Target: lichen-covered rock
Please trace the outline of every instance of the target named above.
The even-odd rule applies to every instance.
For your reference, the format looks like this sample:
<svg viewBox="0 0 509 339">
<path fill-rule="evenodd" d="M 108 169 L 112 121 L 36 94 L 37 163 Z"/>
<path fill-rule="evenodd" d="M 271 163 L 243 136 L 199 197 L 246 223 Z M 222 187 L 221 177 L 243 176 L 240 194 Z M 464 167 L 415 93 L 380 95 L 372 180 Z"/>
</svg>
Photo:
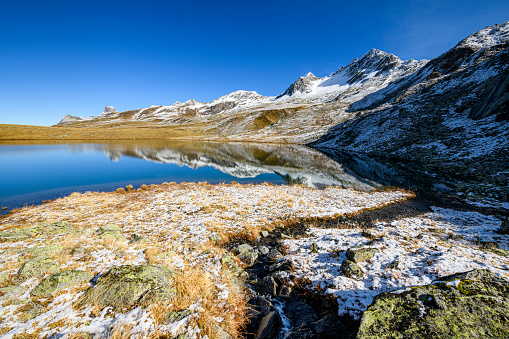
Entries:
<svg viewBox="0 0 509 339">
<path fill-rule="evenodd" d="M 118 241 L 124 241 L 126 240 L 124 236 L 122 235 L 120 227 L 116 225 L 106 225 L 99 228 L 98 233 L 99 238 L 104 239 L 112 239 Z"/>
<path fill-rule="evenodd" d="M 235 249 L 235 253 L 238 254 L 240 254 L 247 251 L 252 251 L 253 249 L 253 247 L 251 245 L 247 244 L 240 244 L 242 245 L 238 245 Z"/>
<path fill-rule="evenodd" d="M 280 252 L 275 249 L 272 249 L 268 252 L 267 257 L 268 259 L 274 261 L 276 261 L 283 257 L 283 256 Z"/>
<path fill-rule="evenodd" d="M 46 256 L 36 256 L 23 264 L 18 271 L 17 280 L 18 282 L 22 282 L 33 277 L 36 277 L 43 274 L 53 274 L 58 272 L 58 267 L 57 263 L 50 258 Z"/>
<path fill-rule="evenodd" d="M 143 243 L 147 241 L 145 237 L 144 236 L 140 236 L 136 234 L 132 233 L 130 237 L 128 243 L 131 244 L 139 243 Z"/>
<path fill-rule="evenodd" d="M 16 232 L 0 232 L 0 241 L 5 241 L 12 242 L 24 240 L 30 238 L 30 235 Z"/>
<path fill-rule="evenodd" d="M 24 251 L 26 253 L 30 254 L 34 256 L 51 256 L 60 252 L 63 250 L 63 247 L 59 245 L 47 245 L 49 246 L 39 247 L 29 248 Z"/>
<path fill-rule="evenodd" d="M 53 296 L 59 292 L 71 286 L 81 284 L 90 281 L 93 277 L 93 275 L 81 270 L 69 270 L 53 275 L 47 278 L 40 283 L 31 291 L 31 295 L 34 296 L 49 297 Z"/>
<path fill-rule="evenodd" d="M 252 249 L 253 250 L 245 251 L 243 252 L 238 255 L 238 258 L 247 265 L 250 266 L 254 265 L 256 262 L 258 258 L 258 254 L 257 251 Z"/>
<path fill-rule="evenodd" d="M 68 224 L 68 222 L 64 221 L 59 221 L 61 222 L 56 222 L 44 227 L 44 232 L 50 234 L 72 234 L 76 232 L 76 229 Z"/>
<path fill-rule="evenodd" d="M 164 300 L 168 301 L 174 299 L 175 295 L 175 291 L 172 287 L 172 283 L 175 272 L 168 268 L 160 266 L 146 265 L 125 265 L 112 268 L 97 280 L 97 284 L 88 290 L 86 294 L 78 302 L 78 306 L 89 304 L 96 305 L 100 307 L 112 307 L 116 309 L 120 309 L 129 308 L 136 305 L 141 305 L 152 302 Z"/>
<path fill-rule="evenodd" d="M 409 288 L 402 291 L 381 293 L 363 314 L 357 339 L 376 338 L 509 338 L 509 281 L 499 278 L 493 273 L 488 270 L 475 270 L 441 278 L 428 285 Z"/>
<path fill-rule="evenodd" d="M 365 247 L 361 248 L 349 248 L 346 253 L 347 258 L 352 261 L 357 263 L 360 262 L 366 262 L 370 260 L 378 251 L 376 248 L 370 248 Z"/>
<path fill-rule="evenodd" d="M 228 252 L 223 255 L 221 259 L 221 263 L 229 269 L 230 269 L 232 273 L 236 275 L 240 275 L 243 271 L 243 269 L 238 265 L 235 256 L 230 252 Z"/>
<path fill-rule="evenodd" d="M 361 278 L 363 275 L 362 271 L 358 265 L 354 262 L 350 260 L 344 260 L 340 268 L 341 272 L 347 277 L 352 278 Z"/>
<path fill-rule="evenodd" d="M 0 295 L 1 293 L 0 300 L 0 304 L 16 299 L 17 299 L 27 292 L 27 288 L 20 286 L 8 286 L 6 287 L 0 288 Z"/>
</svg>

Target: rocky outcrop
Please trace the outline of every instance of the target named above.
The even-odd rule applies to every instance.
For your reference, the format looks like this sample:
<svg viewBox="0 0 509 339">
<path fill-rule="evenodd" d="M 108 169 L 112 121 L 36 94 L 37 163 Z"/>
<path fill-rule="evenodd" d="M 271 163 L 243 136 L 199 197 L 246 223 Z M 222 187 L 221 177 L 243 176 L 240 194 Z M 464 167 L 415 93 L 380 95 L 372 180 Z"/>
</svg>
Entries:
<svg viewBox="0 0 509 339">
<path fill-rule="evenodd" d="M 163 266 L 143 265 L 125 265 L 112 268 L 98 279 L 96 285 L 89 289 L 86 295 L 80 298 L 78 305 L 84 305 L 89 304 L 101 307 L 112 307 L 118 309 L 129 308 L 136 305 L 145 305 L 151 302 L 162 301 L 168 301 L 175 298 L 175 292 L 171 285 L 175 272 Z"/>
<path fill-rule="evenodd" d="M 383 293 L 379 295 L 363 314 L 357 339 L 374 338 L 422 338 L 426 337 L 441 338 L 504 338 L 509 337 L 509 281 L 501 279 L 488 270 L 474 270 L 440 278 L 429 285 L 413 287 L 400 291 Z"/>
<path fill-rule="evenodd" d="M 81 270 L 68 270 L 51 276 L 47 278 L 37 285 L 31 292 L 32 296 L 48 297 L 55 296 L 59 292 L 67 288 L 72 286 L 81 284 L 90 281 L 93 277 L 93 275 Z"/>
</svg>

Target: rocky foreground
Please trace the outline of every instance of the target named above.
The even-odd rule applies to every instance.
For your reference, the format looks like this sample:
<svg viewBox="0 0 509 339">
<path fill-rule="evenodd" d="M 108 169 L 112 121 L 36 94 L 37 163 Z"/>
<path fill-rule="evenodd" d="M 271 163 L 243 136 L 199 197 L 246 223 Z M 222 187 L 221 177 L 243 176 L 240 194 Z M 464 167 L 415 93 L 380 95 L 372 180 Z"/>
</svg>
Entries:
<svg viewBox="0 0 509 339">
<path fill-rule="evenodd" d="M 509 278 L 509 236 L 498 232 L 506 226 L 499 219 L 477 213 L 435 208 L 426 213 L 419 211 L 365 224 L 350 222 L 363 213 L 374 213 L 385 206 L 399 204 L 414 196 L 410 193 L 396 190 L 370 193 L 338 188 L 319 190 L 299 186 L 186 184 L 169 183 L 116 190 L 109 193 L 79 193 L 37 206 L 15 210 L 0 219 L 0 320 L 0 332 L 4 338 L 108 338 L 132 337 L 167 338 L 275 338 L 361 338 L 431 336 L 439 338 L 479 336 L 496 338 L 508 336 Z M 439 327 L 445 320 L 451 326 Z M 472 272 L 441 278 L 466 271 Z"/>
</svg>

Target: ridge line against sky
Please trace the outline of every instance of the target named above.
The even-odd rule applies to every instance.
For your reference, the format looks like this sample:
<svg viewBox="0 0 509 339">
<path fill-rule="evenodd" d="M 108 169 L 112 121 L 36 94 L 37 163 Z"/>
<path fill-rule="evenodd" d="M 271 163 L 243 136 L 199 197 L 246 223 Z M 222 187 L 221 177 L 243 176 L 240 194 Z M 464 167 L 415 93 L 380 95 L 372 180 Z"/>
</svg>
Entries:
<svg viewBox="0 0 509 339">
<path fill-rule="evenodd" d="M 326 76 L 375 47 L 404 59 L 429 59 L 438 56 L 467 36 L 485 27 L 509 20 L 509 2 L 505 1 L 430 1 L 366 1 L 358 3 L 339 1 L 260 1 L 256 2 L 208 1 L 181 2 L 171 1 L 110 1 L 66 2 L 62 1 L 3 3 L 0 24 L 3 33 L 0 48 L 0 124 L 54 125 L 66 114 L 81 116 L 98 115 L 107 104 L 113 106 L 119 111 L 169 104 L 190 99 L 207 102 L 237 90 L 250 90 L 268 96 L 279 95 L 301 75 L 311 72 L 318 76 Z"/>
</svg>

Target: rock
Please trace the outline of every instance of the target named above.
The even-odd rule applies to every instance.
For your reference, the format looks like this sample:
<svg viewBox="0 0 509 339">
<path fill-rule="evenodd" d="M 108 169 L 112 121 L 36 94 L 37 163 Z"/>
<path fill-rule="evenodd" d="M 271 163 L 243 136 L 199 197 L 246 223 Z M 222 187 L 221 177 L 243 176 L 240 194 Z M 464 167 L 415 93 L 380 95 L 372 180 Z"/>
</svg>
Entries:
<svg viewBox="0 0 509 339">
<path fill-rule="evenodd" d="M 269 235 L 269 233 L 268 232 L 264 230 L 265 231 L 261 231 L 261 233 L 260 233 L 262 237 L 268 237 Z"/>
<path fill-rule="evenodd" d="M 127 192 L 132 192 L 136 190 L 134 188 L 133 185 L 127 185 L 125 189 Z"/>
<path fill-rule="evenodd" d="M 72 234 L 76 232 L 75 228 L 69 225 L 68 222 L 64 221 L 59 221 L 61 222 L 56 222 L 44 227 L 44 232 L 50 234 Z"/>
<path fill-rule="evenodd" d="M 235 248 L 235 253 L 240 254 L 247 251 L 252 251 L 253 249 L 253 247 L 248 244 L 241 244 Z"/>
<path fill-rule="evenodd" d="M 504 220 L 503 219 L 500 228 L 500 233 L 505 234 L 509 234 L 509 221 L 507 215 Z"/>
<path fill-rule="evenodd" d="M 236 275 L 240 275 L 243 271 L 243 269 L 238 265 L 235 257 L 232 253 L 228 252 L 226 253 L 225 253 L 221 259 L 221 263 L 226 266 Z"/>
<path fill-rule="evenodd" d="M 169 312 L 166 318 L 163 322 L 165 324 L 169 324 L 175 322 L 177 322 L 192 314 L 193 313 L 191 310 L 185 309 L 185 310 Z"/>
<path fill-rule="evenodd" d="M 339 320 L 335 315 L 330 314 L 325 316 L 314 324 L 319 339 L 331 339 L 340 338 L 342 334 L 346 332 L 346 328 Z"/>
<path fill-rule="evenodd" d="M 12 242 L 24 240 L 30 238 L 30 235 L 21 233 L 13 232 L 0 232 L 0 241 L 5 241 Z"/>
<path fill-rule="evenodd" d="M 297 301 L 299 302 L 293 302 L 285 306 L 285 314 L 289 319 L 291 323 L 292 327 L 310 326 L 314 322 L 317 320 L 317 316 L 311 306 L 303 302 Z"/>
<path fill-rule="evenodd" d="M 220 326 L 218 324 L 214 324 L 214 329 L 215 333 L 214 338 L 221 339 L 233 339 L 233 337 L 228 333 Z"/>
<path fill-rule="evenodd" d="M 117 188 L 115 191 L 116 193 L 121 194 L 125 194 L 126 192 L 127 191 L 123 188 Z"/>
<path fill-rule="evenodd" d="M 19 317 L 20 321 L 23 322 L 23 323 L 35 318 L 40 315 L 44 313 L 45 313 L 46 310 L 42 307 L 39 305 L 34 305 L 33 307 L 23 312 Z"/>
<path fill-rule="evenodd" d="M 267 339 L 276 338 L 280 328 L 282 324 L 281 318 L 278 312 L 274 311 L 264 316 L 258 329 L 256 335 L 255 339 Z"/>
<path fill-rule="evenodd" d="M 283 260 L 278 262 L 268 267 L 268 270 L 271 272 L 278 270 L 279 271 L 292 271 L 294 270 L 294 266 L 292 262 L 289 260 Z"/>
<path fill-rule="evenodd" d="M 347 277 L 352 278 L 361 278 L 363 275 L 362 271 L 358 265 L 354 262 L 349 260 L 344 260 L 340 268 L 341 272 Z"/>
<path fill-rule="evenodd" d="M 428 81 L 434 79 L 440 78 L 443 75 L 438 71 L 435 70 L 430 74 L 426 77 L 427 82 Z"/>
<path fill-rule="evenodd" d="M 272 296 L 276 296 L 277 292 L 277 288 L 278 286 L 273 277 L 269 276 L 265 276 L 267 277 L 264 277 L 260 285 L 261 292 L 269 294 Z"/>
<path fill-rule="evenodd" d="M 370 248 L 365 247 L 361 248 L 351 248 L 347 249 L 346 255 L 348 259 L 354 262 L 366 262 L 370 260 L 378 251 L 378 249 L 374 248 Z"/>
<path fill-rule="evenodd" d="M 399 260 L 395 260 L 389 264 L 388 267 L 390 269 L 399 269 L 400 260 L 399 262 Z"/>
<path fill-rule="evenodd" d="M 284 285 L 282 287 L 281 285 L 280 291 L 278 295 L 279 297 L 288 298 L 291 296 L 292 288 L 288 286 Z"/>
<path fill-rule="evenodd" d="M 0 288 L 0 294 L 2 294 L 0 297 L 0 304 L 14 300 L 19 298 L 26 293 L 28 289 L 24 287 L 20 286 L 10 286 L 6 287 Z"/>
<path fill-rule="evenodd" d="M 274 249 L 271 249 L 267 255 L 267 257 L 269 260 L 276 261 L 283 257 L 283 255 L 278 251 Z"/>
<path fill-rule="evenodd" d="M 94 276 L 84 271 L 78 270 L 68 270 L 60 273 L 55 274 L 47 278 L 40 283 L 31 291 L 31 295 L 34 296 L 48 297 L 55 296 L 59 292 L 69 287 L 74 285 L 78 285 L 90 281 Z"/>
<path fill-rule="evenodd" d="M 38 256 L 29 260 L 22 265 L 18 271 L 17 280 L 18 282 L 22 282 L 33 277 L 37 277 L 37 276 L 50 273 L 50 274 L 58 273 L 58 265 L 50 258 L 46 256 Z"/>
<path fill-rule="evenodd" d="M 3 284 L 9 280 L 9 274 L 5 272 L 0 272 L 0 284 Z"/>
<path fill-rule="evenodd" d="M 441 278 L 428 285 L 420 286 L 394 293 L 388 292 L 382 293 L 375 298 L 373 302 L 363 314 L 357 338 L 451 338 L 455 337 L 468 338 L 508 338 L 509 334 L 509 281 L 500 278 L 488 270 L 474 270 Z"/>
<path fill-rule="evenodd" d="M 136 234 L 132 233 L 129 239 L 128 245 L 129 244 L 142 243 L 146 242 L 146 238 L 144 236 L 140 236 Z"/>
<path fill-rule="evenodd" d="M 264 246 L 259 246 L 258 249 L 259 252 L 264 255 L 267 255 L 269 252 L 270 251 L 268 247 Z"/>
<path fill-rule="evenodd" d="M 257 252 L 254 250 L 250 251 L 245 251 L 238 255 L 238 258 L 242 261 L 249 266 L 253 266 L 256 263 L 258 256 Z"/>
<path fill-rule="evenodd" d="M 214 234 L 210 236 L 209 239 L 210 240 L 214 243 L 217 244 L 221 244 L 223 240 L 222 239 L 220 235 L 218 234 Z"/>
<path fill-rule="evenodd" d="M 99 238 L 104 239 L 112 239 L 118 241 L 123 241 L 127 240 L 125 238 L 122 234 L 120 229 L 119 226 L 115 225 L 106 225 L 99 228 L 98 233 Z"/>
<path fill-rule="evenodd" d="M 319 251 L 318 247 L 316 243 L 313 243 L 310 247 L 311 254 L 312 253 L 319 253 Z"/>
<path fill-rule="evenodd" d="M 157 301 L 167 301 L 175 299 L 175 292 L 171 285 L 175 272 L 165 267 L 149 265 L 125 265 L 112 268 L 98 279 L 96 285 L 88 290 L 88 291 L 78 302 L 78 306 L 82 306 L 86 304 L 96 305 L 102 307 L 112 307 L 116 309 L 122 309 Z"/>
<path fill-rule="evenodd" d="M 25 253 L 30 254 L 34 256 L 51 256 L 56 254 L 62 251 L 63 247 L 59 245 L 50 245 L 42 247 L 29 248 L 24 251 Z"/>
</svg>

